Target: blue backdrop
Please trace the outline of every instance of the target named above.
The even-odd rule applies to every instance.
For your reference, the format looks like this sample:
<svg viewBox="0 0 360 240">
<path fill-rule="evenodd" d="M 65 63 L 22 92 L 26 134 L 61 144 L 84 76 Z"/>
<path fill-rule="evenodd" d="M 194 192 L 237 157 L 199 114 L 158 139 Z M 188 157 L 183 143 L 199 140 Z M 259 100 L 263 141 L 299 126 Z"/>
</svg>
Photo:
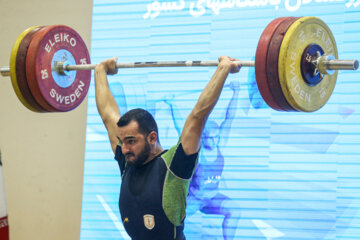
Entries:
<svg viewBox="0 0 360 240">
<path fill-rule="evenodd" d="M 274 111 L 265 105 L 258 92 L 255 81 L 253 68 L 243 68 L 240 73 L 229 76 L 219 101 L 209 119 L 203 139 L 203 147 L 200 157 L 200 164 L 190 188 L 185 231 L 187 239 L 360 239 L 360 71 L 339 71 L 336 87 L 328 103 L 321 109 L 313 113 L 287 113 Z M 337 43 L 340 59 L 360 59 L 360 0 L 190 0 L 166 1 L 136 0 L 94 0 L 91 51 L 92 62 L 97 63 L 107 58 L 118 56 L 120 62 L 167 60 L 215 60 L 223 54 L 244 60 L 254 60 L 257 43 L 264 28 L 275 18 L 283 16 L 315 16 L 321 18 L 331 29 Z M 160 140 L 165 149 L 176 143 L 184 121 L 194 105 L 200 93 L 215 71 L 212 67 L 196 68 L 162 68 L 120 69 L 118 74 L 109 78 L 110 86 L 123 112 L 138 107 L 148 109 L 158 121 Z M 118 208 L 120 180 L 118 165 L 114 160 L 107 134 L 96 108 L 93 81 L 89 93 L 82 217 L 81 239 L 129 239 L 123 228 Z"/>
</svg>

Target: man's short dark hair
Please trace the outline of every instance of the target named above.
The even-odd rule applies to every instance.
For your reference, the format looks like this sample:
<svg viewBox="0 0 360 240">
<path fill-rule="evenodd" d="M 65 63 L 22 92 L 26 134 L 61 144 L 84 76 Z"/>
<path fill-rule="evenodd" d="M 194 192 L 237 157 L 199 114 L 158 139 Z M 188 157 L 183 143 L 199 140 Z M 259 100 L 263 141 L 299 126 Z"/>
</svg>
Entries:
<svg viewBox="0 0 360 240">
<path fill-rule="evenodd" d="M 156 122 L 151 114 L 147 111 L 143 109 L 139 108 L 135 109 L 133 109 L 127 112 L 119 119 L 118 124 L 117 122 L 118 127 L 122 127 L 127 125 L 132 121 L 136 121 L 138 124 L 138 129 L 141 134 L 145 136 L 147 136 L 150 132 L 155 131 L 157 134 L 157 142 L 159 142 L 158 128 Z"/>
</svg>

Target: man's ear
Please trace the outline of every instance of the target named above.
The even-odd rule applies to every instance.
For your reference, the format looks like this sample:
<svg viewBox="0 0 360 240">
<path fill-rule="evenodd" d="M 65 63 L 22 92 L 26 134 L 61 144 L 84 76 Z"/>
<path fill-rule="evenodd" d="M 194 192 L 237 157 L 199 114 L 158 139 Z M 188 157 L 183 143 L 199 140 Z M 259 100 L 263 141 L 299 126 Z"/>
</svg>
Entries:
<svg viewBox="0 0 360 240">
<path fill-rule="evenodd" d="M 149 133 L 148 138 L 148 142 L 151 144 L 155 144 L 157 141 L 157 133 L 154 131 L 153 131 Z"/>
</svg>

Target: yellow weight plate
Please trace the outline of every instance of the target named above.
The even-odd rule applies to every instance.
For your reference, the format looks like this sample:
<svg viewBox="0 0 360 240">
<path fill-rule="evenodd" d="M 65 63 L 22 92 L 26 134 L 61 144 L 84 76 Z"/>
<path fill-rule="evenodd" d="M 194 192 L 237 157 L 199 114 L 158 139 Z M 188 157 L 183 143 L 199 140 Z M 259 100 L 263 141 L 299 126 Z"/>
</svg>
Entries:
<svg viewBox="0 0 360 240">
<path fill-rule="evenodd" d="M 295 109 L 299 111 L 310 112 L 318 110 L 327 102 L 331 95 L 335 86 L 337 77 L 337 71 L 332 75 L 324 75 L 324 76 L 321 82 L 313 86 L 311 86 L 304 81 L 301 71 L 301 63 L 302 55 L 305 50 L 305 48 L 311 44 L 316 44 L 322 48 L 326 55 L 332 55 L 338 60 L 338 54 L 335 40 L 329 28 L 321 19 L 314 17 L 302 17 L 293 23 L 287 31 L 282 42 L 279 54 L 279 64 L 278 62 L 279 79 L 282 90 L 289 104 Z"/>
<path fill-rule="evenodd" d="M 39 111 L 30 105 L 22 94 L 19 87 L 17 79 L 16 70 L 16 60 L 19 47 L 24 37 L 31 31 L 36 28 L 39 28 L 36 26 L 27 29 L 23 32 L 20 34 L 12 48 L 10 59 L 10 74 L 12 85 L 17 96 L 21 103 L 30 110 L 34 111 L 35 112 L 39 112 Z"/>
</svg>

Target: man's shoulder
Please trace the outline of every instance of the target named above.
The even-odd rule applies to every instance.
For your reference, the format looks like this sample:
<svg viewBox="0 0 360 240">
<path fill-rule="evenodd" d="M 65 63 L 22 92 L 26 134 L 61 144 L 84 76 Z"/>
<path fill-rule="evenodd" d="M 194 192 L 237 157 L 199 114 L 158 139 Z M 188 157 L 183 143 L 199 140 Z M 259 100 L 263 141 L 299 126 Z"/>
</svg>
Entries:
<svg viewBox="0 0 360 240">
<path fill-rule="evenodd" d="M 178 147 L 180 146 L 178 145 L 182 145 L 181 144 L 180 140 L 177 144 L 164 151 L 160 156 L 166 161 L 164 162 L 170 163 L 176 152 Z"/>
</svg>

